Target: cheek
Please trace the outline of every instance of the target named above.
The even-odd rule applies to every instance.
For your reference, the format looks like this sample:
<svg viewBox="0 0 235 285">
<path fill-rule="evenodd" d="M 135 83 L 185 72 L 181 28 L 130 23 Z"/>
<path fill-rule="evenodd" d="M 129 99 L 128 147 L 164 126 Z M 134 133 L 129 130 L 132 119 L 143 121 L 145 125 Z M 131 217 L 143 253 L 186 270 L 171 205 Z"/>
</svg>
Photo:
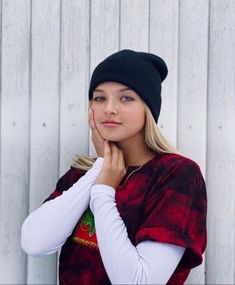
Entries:
<svg viewBox="0 0 235 285">
<path fill-rule="evenodd" d="M 100 122 L 101 122 L 103 114 L 102 110 L 99 109 L 101 108 L 93 107 L 92 108 L 93 111 L 95 124 L 99 132 L 102 133 Z"/>
<path fill-rule="evenodd" d="M 137 128 L 143 128 L 143 127 L 145 123 L 145 110 L 137 108 L 136 109 L 129 111 L 127 111 L 125 116 L 129 122 L 133 127 L 135 126 Z"/>
<path fill-rule="evenodd" d="M 100 116 L 100 112 L 101 113 L 99 109 L 100 108 L 95 107 L 97 106 L 91 105 L 91 108 L 93 111 L 95 123 L 97 121 Z"/>
</svg>

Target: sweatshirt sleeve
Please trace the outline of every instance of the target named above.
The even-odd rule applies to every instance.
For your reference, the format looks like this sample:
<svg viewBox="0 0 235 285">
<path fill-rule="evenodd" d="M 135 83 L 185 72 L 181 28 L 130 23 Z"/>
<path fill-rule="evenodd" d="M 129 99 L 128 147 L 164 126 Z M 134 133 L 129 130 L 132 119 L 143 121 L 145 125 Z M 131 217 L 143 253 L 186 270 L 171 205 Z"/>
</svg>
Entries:
<svg viewBox="0 0 235 285">
<path fill-rule="evenodd" d="M 185 251 L 183 247 L 171 244 L 147 240 L 139 243 L 136 247 L 132 244 L 128 236 L 127 230 L 123 221 L 117 209 L 115 201 L 115 191 L 113 188 L 106 185 L 97 184 L 92 186 L 91 191 L 91 196 L 90 207 L 94 215 L 96 229 L 96 233 L 101 256 L 107 273 L 112 284 L 166 284 L 180 261 Z"/>
<path fill-rule="evenodd" d="M 174 244 L 186 248 L 186 251 L 182 259 L 179 270 L 184 272 L 188 271 L 202 263 L 204 250 L 205 251 L 207 239 L 206 221 L 207 213 L 207 202 L 206 185 L 199 166 L 193 161 L 188 160 L 181 163 L 174 163 L 165 176 L 153 184 L 143 205 L 144 210 L 142 213 L 143 221 L 136 234 L 135 239 L 136 244 L 146 240 L 150 240 Z"/>
<path fill-rule="evenodd" d="M 101 169 L 103 162 L 103 158 L 98 157 L 91 169 L 66 191 L 55 195 L 54 199 L 47 201 L 41 206 L 30 214 L 23 223 L 21 231 L 21 246 L 26 253 L 33 256 L 37 256 L 50 254 L 55 252 L 64 244 L 66 240 L 71 234 L 77 222 L 83 213 L 88 208 L 90 197 L 90 189 Z"/>
</svg>

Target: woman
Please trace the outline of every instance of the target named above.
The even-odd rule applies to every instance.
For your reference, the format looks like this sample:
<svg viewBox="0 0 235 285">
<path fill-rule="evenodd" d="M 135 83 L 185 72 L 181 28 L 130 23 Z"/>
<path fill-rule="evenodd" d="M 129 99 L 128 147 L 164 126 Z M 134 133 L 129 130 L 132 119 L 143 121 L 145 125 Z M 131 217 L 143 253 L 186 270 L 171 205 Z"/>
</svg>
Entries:
<svg viewBox="0 0 235 285">
<path fill-rule="evenodd" d="M 29 254 L 35 256 L 53 253 L 61 248 L 59 274 L 60 284 L 176 284 L 183 284 L 192 268 L 200 264 L 206 244 L 206 192 L 205 183 L 199 167 L 195 162 L 181 155 L 166 141 L 157 128 L 157 123 L 161 107 L 161 84 L 167 75 L 167 66 L 161 58 L 150 53 L 123 50 L 109 56 L 97 66 L 92 75 L 89 90 L 90 109 L 89 122 L 98 159 L 78 157 L 71 168 L 58 182 L 55 190 L 42 206 L 28 216 L 22 227 L 22 247 Z"/>
</svg>

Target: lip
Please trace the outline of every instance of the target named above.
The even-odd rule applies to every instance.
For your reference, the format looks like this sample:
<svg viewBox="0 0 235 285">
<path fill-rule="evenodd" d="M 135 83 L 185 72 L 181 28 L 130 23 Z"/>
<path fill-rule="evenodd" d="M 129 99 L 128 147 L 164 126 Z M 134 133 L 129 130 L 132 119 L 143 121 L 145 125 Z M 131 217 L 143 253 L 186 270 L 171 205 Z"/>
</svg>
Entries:
<svg viewBox="0 0 235 285">
<path fill-rule="evenodd" d="M 107 121 L 102 122 L 103 125 L 107 127 L 116 127 L 122 124 L 120 123 L 115 121 L 109 120 L 105 120 Z"/>
<path fill-rule="evenodd" d="M 105 123 L 109 123 L 116 124 L 120 124 L 122 123 L 112 120 L 106 120 L 102 122 Z"/>
</svg>

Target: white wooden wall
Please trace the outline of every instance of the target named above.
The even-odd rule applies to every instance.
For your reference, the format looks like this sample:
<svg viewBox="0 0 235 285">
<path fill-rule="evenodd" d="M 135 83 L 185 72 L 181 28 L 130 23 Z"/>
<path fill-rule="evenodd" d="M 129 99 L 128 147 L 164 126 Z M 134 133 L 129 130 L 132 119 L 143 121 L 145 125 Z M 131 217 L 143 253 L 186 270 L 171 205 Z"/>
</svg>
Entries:
<svg viewBox="0 0 235 285">
<path fill-rule="evenodd" d="M 235 186 L 235 134 L 234 130 L 235 118 L 235 0 L 30 0 L 0 0 L 0 85 L 1 89 L 0 100 L 0 284 L 56 284 L 57 255 L 33 259 L 25 256 L 20 246 L 20 234 L 21 224 L 30 211 L 38 207 L 54 188 L 59 177 L 66 172 L 75 153 L 92 153 L 93 149 L 90 143 L 87 120 L 87 96 L 90 74 L 98 62 L 110 54 L 121 49 L 128 48 L 156 53 L 165 59 L 169 68 L 169 75 L 163 86 L 163 104 L 159 124 L 163 133 L 179 150 L 199 163 L 206 180 L 208 193 L 208 245 L 203 264 L 192 272 L 187 280 L 188 284 L 235 284 L 235 230 L 234 226 Z"/>
</svg>

